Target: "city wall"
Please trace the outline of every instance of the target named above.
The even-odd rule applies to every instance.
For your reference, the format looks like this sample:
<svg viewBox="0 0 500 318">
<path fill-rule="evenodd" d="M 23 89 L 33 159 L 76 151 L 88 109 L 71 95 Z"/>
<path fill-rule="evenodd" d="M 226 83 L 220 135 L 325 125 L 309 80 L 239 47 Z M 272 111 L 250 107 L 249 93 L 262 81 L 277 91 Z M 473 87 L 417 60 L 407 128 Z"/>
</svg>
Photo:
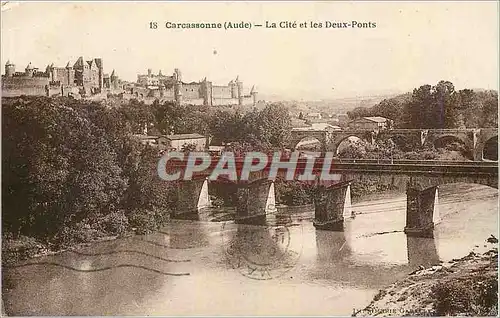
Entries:
<svg viewBox="0 0 500 318">
<path fill-rule="evenodd" d="M 26 77 L 13 77 L 6 81 L 2 80 L 2 96 L 6 97 L 10 97 L 23 95 L 34 96 L 47 96 L 46 88 L 49 84 L 49 77 L 36 77 L 32 78 Z"/>
</svg>

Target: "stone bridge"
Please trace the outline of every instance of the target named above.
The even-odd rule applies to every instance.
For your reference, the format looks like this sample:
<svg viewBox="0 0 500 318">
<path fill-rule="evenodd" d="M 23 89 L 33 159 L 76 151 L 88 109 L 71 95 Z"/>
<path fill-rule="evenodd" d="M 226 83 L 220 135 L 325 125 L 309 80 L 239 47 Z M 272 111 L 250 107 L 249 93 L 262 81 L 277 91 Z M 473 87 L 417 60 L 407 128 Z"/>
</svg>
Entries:
<svg viewBox="0 0 500 318">
<path fill-rule="evenodd" d="M 309 182 L 316 184 L 314 197 L 315 211 L 315 226 L 320 229 L 339 231 L 343 229 L 343 219 L 351 215 L 350 202 L 351 184 L 369 177 L 376 182 L 397 186 L 405 185 L 407 196 L 407 219 L 405 233 L 416 236 L 432 236 L 434 225 L 437 219 L 435 211 L 439 185 L 450 183 L 475 183 L 498 188 L 498 162 L 478 162 L 390 160 L 368 160 L 348 160 L 334 161 L 329 171 L 338 175 L 339 179 L 326 182 L 316 179 Z M 288 174 L 290 169 L 296 169 L 291 173 L 296 178 L 301 178 L 297 172 L 309 167 L 305 159 L 299 159 L 295 167 L 279 169 L 278 174 L 270 179 L 269 169 L 265 169 L 250 176 L 250 181 L 240 182 L 225 181 L 220 179 L 208 181 L 209 171 L 204 171 L 188 181 L 178 181 L 178 196 L 172 218 L 193 219 L 199 209 L 209 205 L 208 188 L 212 182 L 232 182 L 237 193 L 236 216 L 236 223 L 261 224 L 266 218 L 266 214 L 275 210 L 274 179 Z M 312 167 L 312 173 L 317 176 L 319 164 Z M 316 162 L 321 162 L 322 158 L 316 158 Z"/>
<path fill-rule="evenodd" d="M 335 130 L 331 131 L 325 130 L 296 130 L 292 129 L 290 141 L 288 145 L 290 149 L 295 149 L 299 142 L 307 138 L 315 138 L 320 142 L 322 151 L 331 151 L 337 154 L 340 143 L 350 137 L 357 137 L 368 142 L 372 143 L 376 140 L 385 140 L 390 139 L 403 150 L 410 150 L 417 146 L 424 146 L 429 145 L 438 146 L 441 144 L 452 141 L 456 141 L 463 144 L 470 152 L 472 157 L 475 161 L 483 161 L 483 151 L 487 142 L 498 137 L 498 128 L 479 128 L 477 129 L 394 129 L 374 131 L 372 130 Z"/>
</svg>

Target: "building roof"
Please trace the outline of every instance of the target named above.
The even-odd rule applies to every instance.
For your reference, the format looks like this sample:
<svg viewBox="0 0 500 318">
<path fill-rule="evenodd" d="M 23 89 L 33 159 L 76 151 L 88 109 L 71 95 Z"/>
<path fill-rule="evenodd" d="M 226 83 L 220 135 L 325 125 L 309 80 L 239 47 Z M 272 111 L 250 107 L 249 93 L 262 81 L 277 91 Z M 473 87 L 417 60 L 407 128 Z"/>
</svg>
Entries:
<svg viewBox="0 0 500 318">
<path fill-rule="evenodd" d="M 309 113 L 305 116 L 321 116 L 321 113 L 317 112 L 312 112 L 310 113 Z"/>
<path fill-rule="evenodd" d="M 194 139 L 201 139 L 201 138 L 205 139 L 206 137 L 202 135 L 195 133 L 191 133 L 193 134 L 182 134 L 166 135 L 165 137 L 170 140 L 177 140 Z"/>
<path fill-rule="evenodd" d="M 375 122 L 380 123 L 386 122 L 388 119 L 383 117 L 376 116 L 374 117 L 363 117 L 363 118 L 368 120 L 371 121 Z"/>
<path fill-rule="evenodd" d="M 133 135 L 133 136 L 142 140 L 155 140 L 159 138 L 161 136 L 149 135 L 140 134 L 137 134 Z"/>
<path fill-rule="evenodd" d="M 225 148 L 225 146 L 215 146 L 211 145 L 213 146 L 209 146 L 209 151 L 223 151 Z"/>
<path fill-rule="evenodd" d="M 98 68 L 102 68 L 102 59 L 100 58 L 94 58 L 94 60 Z"/>
<path fill-rule="evenodd" d="M 76 68 L 83 67 L 84 61 L 83 63 L 83 58 L 81 55 L 74 64 L 73 67 Z"/>
</svg>

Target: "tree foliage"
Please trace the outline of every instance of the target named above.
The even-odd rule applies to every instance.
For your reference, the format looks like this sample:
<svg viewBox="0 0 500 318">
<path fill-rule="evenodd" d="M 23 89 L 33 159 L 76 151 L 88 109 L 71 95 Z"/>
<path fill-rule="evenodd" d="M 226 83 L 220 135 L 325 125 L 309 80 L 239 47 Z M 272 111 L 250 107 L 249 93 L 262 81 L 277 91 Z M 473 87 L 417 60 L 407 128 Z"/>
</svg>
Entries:
<svg viewBox="0 0 500 318">
<path fill-rule="evenodd" d="M 498 93 L 494 91 L 476 91 L 469 89 L 464 89 L 456 91 L 454 85 L 448 81 L 440 81 L 434 86 L 426 84 L 414 89 L 411 94 L 406 94 L 384 100 L 371 108 L 359 107 L 347 113 L 350 119 L 369 116 L 382 116 L 393 120 L 395 128 L 408 128 L 412 129 L 427 128 L 443 129 L 462 128 L 479 128 L 498 127 Z"/>
<path fill-rule="evenodd" d="M 4 230 L 16 236 L 27 235 L 44 240 L 52 241 L 57 240 L 66 242 L 76 238 L 75 231 L 105 231 L 104 227 L 110 220 L 110 216 L 130 215 L 136 206 L 152 210 L 166 207 L 164 195 L 167 187 L 160 183 L 156 175 L 157 153 L 140 144 L 130 137 L 134 129 L 140 129 L 137 123 L 149 120 L 146 112 L 139 111 L 137 105 L 133 103 L 122 108 L 107 108 L 99 104 L 66 98 L 22 97 L 3 101 L 2 185 L 2 215 Z"/>
</svg>

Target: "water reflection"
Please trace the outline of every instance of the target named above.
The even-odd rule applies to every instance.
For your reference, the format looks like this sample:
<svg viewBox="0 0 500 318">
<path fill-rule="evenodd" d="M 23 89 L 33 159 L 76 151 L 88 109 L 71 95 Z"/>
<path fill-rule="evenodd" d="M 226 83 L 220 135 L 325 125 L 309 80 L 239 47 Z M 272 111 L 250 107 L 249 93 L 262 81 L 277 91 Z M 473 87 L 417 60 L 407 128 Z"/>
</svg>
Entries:
<svg viewBox="0 0 500 318">
<path fill-rule="evenodd" d="M 346 233 L 337 231 L 330 231 L 316 230 L 315 234 L 316 238 L 317 256 L 319 261 L 322 262 L 336 263 L 343 262 L 347 256 L 351 255 L 351 250 L 349 245 L 345 237 Z"/>
<path fill-rule="evenodd" d="M 171 223 L 165 228 L 166 232 L 162 230 L 160 233 L 169 235 L 168 236 L 169 247 L 173 249 L 186 249 L 204 247 L 208 246 L 210 243 L 209 237 L 207 231 L 207 227 L 204 222 L 187 222 L 177 221 Z"/>
<path fill-rule="evenodd" d="M 436 245 L 436 237 L 432 238 L 424 238 L 409 236 L 407 236 L 407 241 L 408 263 L 410 267 L 414 268 L 420 266 L 429 267 L 433 265 L 439 264 L 439 257 Z"/>
<path fill-rule="evenodd" d="M 113 242 L 96 243 L 92 248 L 93 252 L 85 250 L 76 253 L 72 251 L 65 252 L 58 255 L 46 257 L 25 262 L 9 268 L 5 273 L 11 281 L 23 277 L 16 289 L 4 291 L 8 293 L 11 300 L 15 298 L 15 304 L 9 301 L 7 311 L 19 315 L 104 315 L 108 314 L 121 315 L 145 312 L 145 301 L 168 281 L 172 279 L 184 279 L 172 277 L 179 275 L 184 276 L 189 274 L 186 270 L 184 263 L 177 263 L 167 262 L 153 254 L 161 253 L 157 247 L 150 246 L 146 253 L 132 253 L 138 247 L 136 241 L 124 240 L 118 240 Z M 123 243 L 127 245 L 132 252 L 124 252 L 119 250 Z"/>
<path fill-rule="evenodd" d="M 285 226 L 259 226 L 236 224 L 236 228 L 232 231 L 227 231 L 223 246 L 225 250 L 224 256 L 226 261 L 230 268 L 239 270 L 244 275 L 250 278 L 262 280 L 275 278 L 280 276 L 293 267 L 297 261 L 300 255 L 300 250 L 296 250 L 296 246 L 291 241 L 290 230 Z"/>
<path fill-rule="evenodd" d="M 340 232 L 316 230 L 316 239 L 317 255 L 315 264 L 310 273 L 311 278 L 331 281 L 356 286 L 364 286 L 372 288 L 389 284 L 397 277 L 403 277 L 409 270 L 406 264 L 400 265 L 369 262 L 360 261 L 354 253 L 346 236 L 346 232 Z"/>
</svg>

